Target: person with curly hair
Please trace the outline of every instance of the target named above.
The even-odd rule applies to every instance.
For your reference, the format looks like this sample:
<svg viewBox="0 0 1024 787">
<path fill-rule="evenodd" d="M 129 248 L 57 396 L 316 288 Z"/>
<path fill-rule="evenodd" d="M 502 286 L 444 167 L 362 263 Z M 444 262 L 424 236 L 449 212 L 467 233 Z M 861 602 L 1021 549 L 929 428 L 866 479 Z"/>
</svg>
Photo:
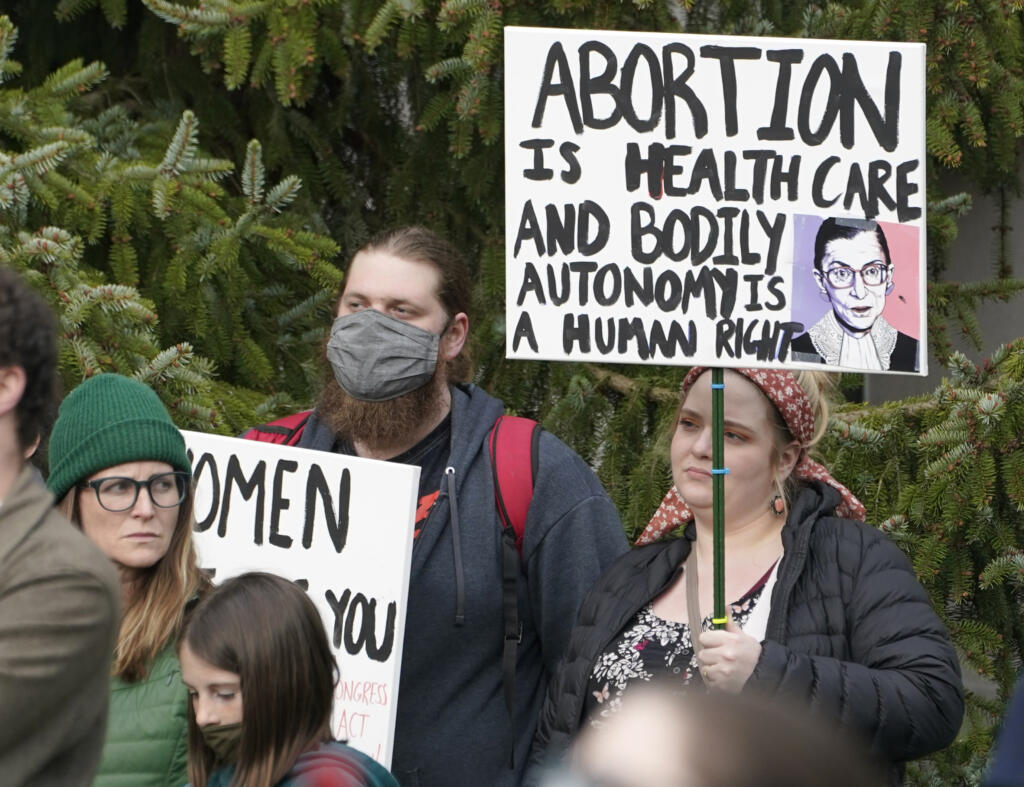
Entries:
<svg viewBox="0 0 1024 787">
<path fill-rule="evenodd" d="M 109 670 L 119 611 L 116 575 L 104 555 L 53 508 L 53 500 L 24 458 L 35 442 L 49 431 L 56 402 L 56 320 L 44 300 L 11 270 L 0 266 L 0 699 L 0 780 L 5 784 L 90 785 L 99 761 L 107 715 Z"/>
</svg>

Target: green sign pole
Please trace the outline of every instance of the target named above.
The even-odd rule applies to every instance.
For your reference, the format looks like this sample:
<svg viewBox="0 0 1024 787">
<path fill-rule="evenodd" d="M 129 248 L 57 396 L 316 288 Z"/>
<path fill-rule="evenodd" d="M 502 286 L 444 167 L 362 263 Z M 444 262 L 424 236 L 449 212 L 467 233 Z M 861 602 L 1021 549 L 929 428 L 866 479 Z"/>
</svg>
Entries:
<svg viewBox="0 0 1024 787">
<path fill-rule="evenodd" d="M 724 385 L 722 368 L 712 368 L 712 469 L 713 491 L 713 562 L 714 604 L 712 621 L 715 629 L 724 629 L 727 620 L 725 608 L 724 545 L 724 475 L 729 472 L 724 466 Z"/>
</svg>

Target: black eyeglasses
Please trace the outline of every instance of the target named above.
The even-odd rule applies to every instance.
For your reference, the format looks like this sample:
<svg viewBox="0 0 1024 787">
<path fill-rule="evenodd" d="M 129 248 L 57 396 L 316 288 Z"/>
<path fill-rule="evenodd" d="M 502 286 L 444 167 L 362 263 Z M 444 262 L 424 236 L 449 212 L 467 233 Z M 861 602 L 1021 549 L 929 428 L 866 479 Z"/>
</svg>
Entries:
<svg viewBox="0 0 1024 787">
<path fill-rule="evenodd" d="M 181 504 L 188 495 L 190 475 L 182 470 L 152 475 L 148 480 L 141 481 L 126 477 L 104 477 L 80 484 L 81 488 L 90 487 L 95 491 L 99 505 L 110 512 L 121 512 L 131 509 L 136 503 L 141 488 L 145 487 L 153 505 L 162 508 L 173 508 Z"/>
<path fill-rule="evenodd" d="M 831 285 L 837 289 L 844 289 L 852 286 L 856 275 L 859 275 L 864 286 L 878 286 L 883 283 L 888 269 L 883 263 L 873 262 L 864 266 L 858 271 L 844 265 L 837 265 L 830 268 L 824 274 Z"/>
</svg>

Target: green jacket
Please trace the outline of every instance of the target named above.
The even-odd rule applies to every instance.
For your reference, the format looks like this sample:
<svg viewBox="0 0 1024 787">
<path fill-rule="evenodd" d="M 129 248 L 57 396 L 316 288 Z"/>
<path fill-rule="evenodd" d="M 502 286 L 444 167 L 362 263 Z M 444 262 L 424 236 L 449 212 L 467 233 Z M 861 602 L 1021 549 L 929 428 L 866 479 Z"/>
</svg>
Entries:
<svg viewBox="0 0 1024 787">
<path fill-rule="evenodd" d="M 159 653 L 147 677 L 136 683 L 127 683 L 116 677 L 112 679 L 106 742 L 94 787 L 181 787 L 186 781 L 188 696 L 180 676 L 180 664 L 173 643 Z"/>
</svg>

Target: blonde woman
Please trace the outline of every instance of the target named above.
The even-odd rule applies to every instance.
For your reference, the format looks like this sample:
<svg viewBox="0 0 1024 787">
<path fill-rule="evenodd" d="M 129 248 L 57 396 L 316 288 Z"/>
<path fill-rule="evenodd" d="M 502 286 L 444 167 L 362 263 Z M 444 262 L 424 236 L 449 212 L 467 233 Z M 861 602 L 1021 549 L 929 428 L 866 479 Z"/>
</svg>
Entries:
<svg viewBox="0 0 1024 787">
<path fill-rule="evenodd" d="M 831 724 L 864 741 L 873 756 L 884 764 L 887 784 L 900 783 L 904 762 L 948 746 L 957 734 L 964 709 L 958 660 L 947 633 L 905 555 L 883 532 L 865 523 L 865 509 L 852 493 L 807 454 L 826 425 L 827 412 L 814 375 L 762 369 L 724 371 L 724 445 L 725 593 L 729 619 L 724 630 L 712 630 L 713 586 L 712 392 L 710 371 L 697 366 L 685 378 L 670 447 L 674 485 L 632 551 L 610 567 L 587 596 L 541 713 L 534 748 L 534 761 L 560 756 L 580 728 L 605 724 L 618 712 L 626 695 L 660 677 L 674 691 L 754 692 L 791 700 L 828 728 Z M 660 537 L 686 523 L 685 538 L 665 541 Z"/>
<path fill-rule="evenodd" d="M 50 475 L 47 484 L 59 502 L 59 508 L 113 562 L 120 579 L 122 618 L 115 652 L 106 740 L 95 785 L 102 787 L 178 787 L 186 781 L 187 743 L 187 693 L 182 685 L 176 647 L 187 609 L 209 585 L 198 569 L 192 543 L 192 502 L 190 468 L 183 438 L 155 393 L 140 382 L 115 374 L 101 374 L 82 383 L 62 403 L 50 442 Z"/>
</svg>

